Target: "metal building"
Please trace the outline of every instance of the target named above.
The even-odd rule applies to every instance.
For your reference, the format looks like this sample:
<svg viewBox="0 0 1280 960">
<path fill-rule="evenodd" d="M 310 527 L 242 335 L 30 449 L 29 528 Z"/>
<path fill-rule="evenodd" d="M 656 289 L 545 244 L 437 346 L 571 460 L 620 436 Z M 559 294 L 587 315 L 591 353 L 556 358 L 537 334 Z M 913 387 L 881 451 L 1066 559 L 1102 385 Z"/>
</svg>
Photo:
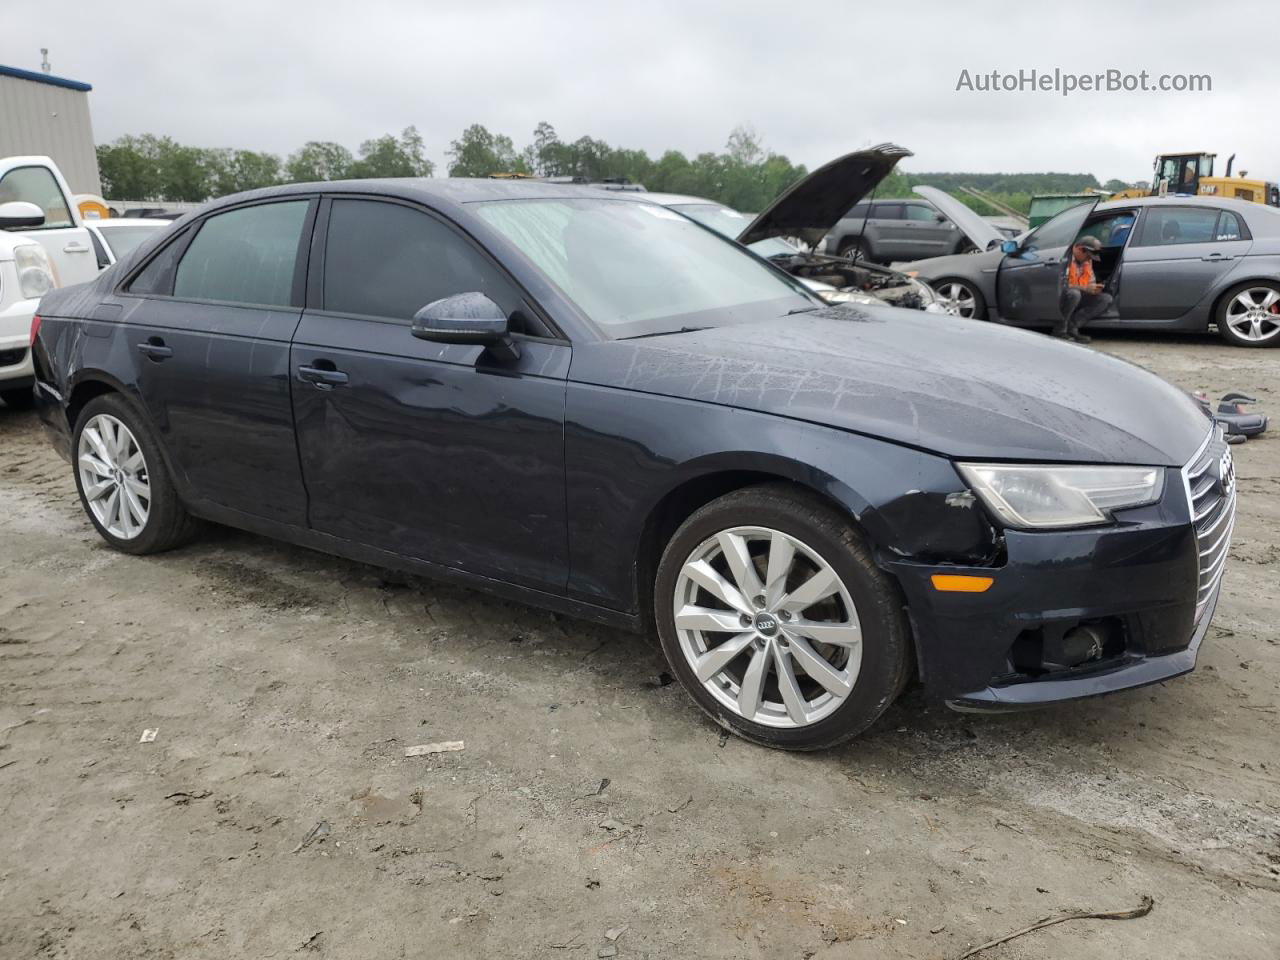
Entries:
<svg viewBox="0 0 1280 960">
<path fill-rule="evenodd" d="M 27 155 L 48 155 L 57 163 L 74 193 L 101 194 L 99 174 L 88 101 L 89 84 L 41 73 L 0 65 L 0 156 Z"/>
</svg>

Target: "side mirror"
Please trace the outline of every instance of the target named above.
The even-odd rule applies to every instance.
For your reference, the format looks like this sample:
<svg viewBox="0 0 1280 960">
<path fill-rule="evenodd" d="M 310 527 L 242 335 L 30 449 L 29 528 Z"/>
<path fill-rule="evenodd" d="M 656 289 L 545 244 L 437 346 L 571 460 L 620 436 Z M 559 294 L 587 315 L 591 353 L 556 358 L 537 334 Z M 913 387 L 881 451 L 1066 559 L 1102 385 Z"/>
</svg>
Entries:
<svg viewBox="0 0 1280 960">
<path fill-rule="evenodd" d="M 480 292 L 469 292 L 446 297 L 428 304 L 417 311 L 412 320 L 411 332 L 414 337 L 434 342 L 477 345 L 485 346 L 502 359 L 516 359 L 520 355 L 517 345 L 510 339 L 509 318 L 492 299 Z"/>
<path fill-rule="evenodd" d="M 935 212 L 935 220 L 940 223 L 945 223 L 949 221 L 946 215 L 940 212 Z"/>
<path fill-rule="evenodd" d="M 45 215 L 41 208 L 34 203 L 22 201 L 13 201 L 0 204 L 0 229 L 9 230 L 41 226 L 45 220 Z"/>
<path fill-rule="evenodd" d="M 1008 239 L 1000 243 L 1000 250 L 1006 255 L 1018 253 L 1019 245 L 1016 240 Z"/>
</svg>

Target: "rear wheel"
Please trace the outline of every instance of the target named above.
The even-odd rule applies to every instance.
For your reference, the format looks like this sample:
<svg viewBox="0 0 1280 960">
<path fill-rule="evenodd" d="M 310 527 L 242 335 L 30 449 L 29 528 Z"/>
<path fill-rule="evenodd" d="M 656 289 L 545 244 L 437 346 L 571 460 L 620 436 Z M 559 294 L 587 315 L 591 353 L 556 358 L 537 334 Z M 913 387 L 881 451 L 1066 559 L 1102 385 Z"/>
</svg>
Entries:
<svg viewBox="0 0 1280 960">
<path fill-rule="evenodd" d="M 987 320 L 987 310 L 984 298 L 974 285 L 967 281 L 955 278 L 948 278 L 932 284 L 940 303 L 948 314 L 969 319 Z"/>
<path fill-rule="evenodd" d="M 1217 309 L 1215 319 L 1220 334 L 1228 343 L 1250 347 L 1265 347 L 1280 344 L 1280 285 L 1265 281 L 1250 281 L 1229 290 Z"/>
<path fill-rule="evenodd" d="M 76 482 L 82 505 L 98 533 L 115 549 L 132 554 L 147 554 L 165 551 L 188 541 L 197 527 L 181 503 L 147 422 L 119 395 L 107 394 L 92 399 L 79 414 L 73 437 Z"/>
<path fill-rule="evenodd" d="M 655 583 L 655 616 L 663 649 L 671 668 L 699 706 L 721 725 L 756 743 L 785 749 L 812 750 L 833 746 L 859 735 L 881 715 L 905 685 L 910 665 L 910 643 L 902 603 L 895 584 L 876 567 L 865 544 L 837 511 L 810 495 L 782 484 L 738 490 L 698 510 L 678 529 L 665 550 Z"/>
<path fill-rule="evenodd" d="M 838 250 L 838 255 L 852 261 L 867 262 L 871 262 L 867 249 L 863 242 L 857 239 L 843 241 Z"/>
</svg>

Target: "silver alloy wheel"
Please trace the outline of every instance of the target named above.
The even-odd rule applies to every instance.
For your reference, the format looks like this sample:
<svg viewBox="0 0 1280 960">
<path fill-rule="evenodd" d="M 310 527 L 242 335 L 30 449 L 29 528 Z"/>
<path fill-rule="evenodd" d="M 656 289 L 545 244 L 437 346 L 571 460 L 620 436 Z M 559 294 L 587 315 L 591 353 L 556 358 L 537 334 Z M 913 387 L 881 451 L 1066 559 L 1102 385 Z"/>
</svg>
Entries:
<svg viewBox="0 0 1280 960">
<path fill-rule="evenodd" d="M 1270 339 L 1280 333 L 1280 293 L 1269 287 L 1260 286 L 1246 289 L 1237 294 L 1227 305 L 1225 320 L 1235 334 L 1242 339 L 1252 342 L 1261 342 Z"/>
<path fill-rule="evenodd" d="M 948 314 L 966 318 L 973 318 L 975 311 L 976 302 L 973 291 L 964 284 L 955 281 L 942 284 L 935 289 L 939 302 Z"/>
<path fill-rule="evenodd" d="M 145 459 L 134 435 L 121 421 L 107 414 L 99 414 L 91 419 L 81 432 L 77 451 L 78 469 L 85 500 L 97 521 L 113 536 L 128 541 L 138 536 L 146 526 L 151 504 L 151 492 Z"/>
<path fill-rule="evenodd" d="M 744 526 L 727 529 L 702 542 L 687 557 L 677 577 L 673 600 L 674 621 L 680 648 L 694 674 L 715 699 L 742 718 L 771 727 L 795 729 L 817 723 L 837 710 L 851 693 L 858 677 L 862 656 L 862 633 L 850 591 L 830 564 L 804 542 L 771 528 Z"/>
</svg>

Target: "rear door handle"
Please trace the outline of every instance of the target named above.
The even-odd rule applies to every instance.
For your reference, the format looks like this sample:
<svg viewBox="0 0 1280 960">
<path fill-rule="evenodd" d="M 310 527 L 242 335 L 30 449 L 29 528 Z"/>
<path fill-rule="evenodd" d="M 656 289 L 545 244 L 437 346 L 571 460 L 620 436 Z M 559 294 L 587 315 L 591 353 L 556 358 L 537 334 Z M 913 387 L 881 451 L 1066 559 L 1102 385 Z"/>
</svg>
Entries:
<svg viewBox="0 0 1280 960">
<path fill-rule="evenodd" d="M 64 246 L 63 251 L 67 253 L 80 253 L 89 252 L 91 248 L 87 245 L 76 241 L 71 241 Z"/>
<path fill-rule="evenodd" d="M 1214 253 L 1201 258 L 1201 260 L 1206 262 L 1229 261 L 1234 259 L 1234 256 L 1230 255 L 1225 255 L 1218 253 Z"/>
<path fill-rule="evenodd" d="M 173 349 L 164 344 L 163 338 L 153 337 L 147 341 L 137 344 L 137 348 L 140 353 L 152 360 L 158 362 L 173 356 Z"/>
<path fill-rule="evenodd" d="M 298 376 L 301 381 L 313 384 L 321 389 L 331 389 L 335 386 L 346 385 L 349 380 L 348 375 L 341 371 L 309 365 L 299 365 L 298 370 Z"/>
</svg>

